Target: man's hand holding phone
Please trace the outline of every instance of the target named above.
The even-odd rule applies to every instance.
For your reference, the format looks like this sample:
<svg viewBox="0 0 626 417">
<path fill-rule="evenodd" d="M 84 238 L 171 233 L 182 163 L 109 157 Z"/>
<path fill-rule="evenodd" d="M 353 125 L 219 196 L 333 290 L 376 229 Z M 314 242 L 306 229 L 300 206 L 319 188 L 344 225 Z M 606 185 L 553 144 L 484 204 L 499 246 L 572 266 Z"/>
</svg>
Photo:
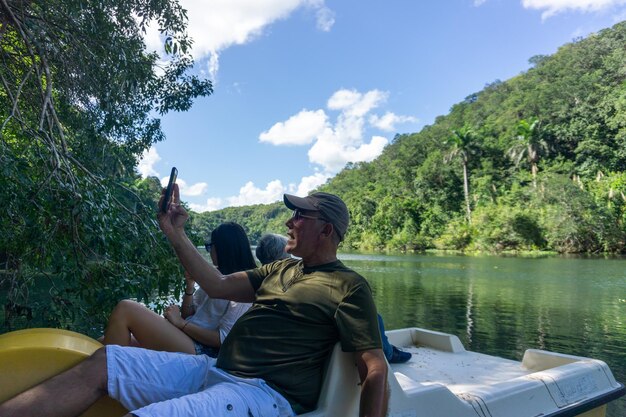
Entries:
<svg viewBox="0 0 626 417">
<path fill-rule="evenodd" d="M 178 172 L 176 167 L 172 167 L 170 175 L 167 186 L 165 190 L 164 194 L 159 202 L 159 208 L 162 213 L 166 213 L 172 201 L 173 193 L 174 186 L 176 182 Z"/>
<path fill-rule="evenodd" d="M 173 167 L 168 187 L 162 190 L 162 196 L 158 203 L 159 211 L 157 216 L 160 228 L 170 240 L 174 237 L 176 233 L 182 231 L 184 234 L 184 226 L 189 216 L 185 209 L 180 203 L 179 186 L 175 183 L 177 172 Z"/>
</svg>

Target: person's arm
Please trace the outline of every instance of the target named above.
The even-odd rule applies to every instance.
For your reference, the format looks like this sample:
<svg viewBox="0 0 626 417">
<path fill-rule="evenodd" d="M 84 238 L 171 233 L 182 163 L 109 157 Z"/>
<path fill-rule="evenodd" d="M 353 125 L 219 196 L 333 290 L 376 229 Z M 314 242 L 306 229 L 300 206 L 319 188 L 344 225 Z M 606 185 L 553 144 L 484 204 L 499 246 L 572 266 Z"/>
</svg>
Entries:
<svg viewBox="0 0 626 417">
<path fill-rule="evenodd" d="M 159 226 L 170 242 L 184 268 L 189 274 L 208 295 L 214 298 L 219 298 L 237 301 L 248 302 L 254 301 L 255 292 L 245 272 L 239 272 L 224 276 L 215 268 L 206 261 L 185 233 L 184 226 L 189 216 L 185 209 L 180 204 L 179 190 L 178 185 L 174 184 L 174 197 L 166 213 L 159 212 L 158 216 Z"/>
<path fill-rule="evenodd" d="M 194 340 L 203 344 L 203 345 L 218 348 L 222 345 L 222 341 L 220 338 L 220 332 L 216 330 L 205 329 L 204 327 L 201 327 L 194 323 L 190 322 L 187 322 L 181 330 L 188 336 Z"/>
<path fill-rule="evenodd" d="M 221 347 L 221 340 L 219 331 L 207 329 L 197 325 L 192 322 L 187 322 L 181 330 L 190 337 L 196 341 L 206 346 L 217 348 Z"/>
<path fill-rule="evenodd" d="M 389 392 L 388 394 L 387 378 L 388 366 L 383 353 L 382 349 L 372 349 L 354 353 L 361 382 L 361 392 L 359 412 L 359 417 L 384 417 L 387 413 Z"/>
<path fill-rule="evenodd" d="M 188 273 L 189 272 L 185 271 L 185 287 L 184 292 L 182 298 L 181 310 L 181 314 L 182 318 L 186 318 L 192 316 L 196 311 L 196 307 L 194 294 L 196 290 L 195 286 L 195 282 Z"/>
<path fill-rule="evenodd" d="M 184 320 L 177 305 L 171 305 L 164 311 L 164 317 L 172 324 L 192 339 L 199 342 L 204 345 L 217 348 L 221 347 L 221 340 L 219 330 L 212 330 L 204 328 L 189 321 Z"/>
</svg>

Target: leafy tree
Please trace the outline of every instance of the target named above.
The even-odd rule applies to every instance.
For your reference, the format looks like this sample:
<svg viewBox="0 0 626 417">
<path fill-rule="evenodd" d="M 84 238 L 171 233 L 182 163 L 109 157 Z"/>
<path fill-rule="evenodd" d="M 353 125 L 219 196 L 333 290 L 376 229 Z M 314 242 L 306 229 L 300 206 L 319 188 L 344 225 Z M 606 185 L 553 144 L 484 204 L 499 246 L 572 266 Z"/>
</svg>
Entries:
<svg viewBox="0 0 626 417">
<path fill-rule="evenodd" d="M 533 180 L 533 187 L 536 187 L 536 178 L 538 170 L 537 165 L 542 151 L 547 151 L 548 147 L 546 141 L 541 138 L 538 133 L 539 127 L 539 119 L 534 119 L 530 120 L 522 119 L 517 123 L 517 134 L 516 138 L 518 142 L 509 149 L 509 154 L 517 165 L 525 155 L 531 167 L 531 172 Z"/>
<path fill-rule="evenodd" d="M 529 250 L 546 248 L 542 230 L 537 221 L 537 213 L 533 208 L 506 204 L 491 204 L 476 210 L 474 228 L 475 232 L 471 244 L 473 249 L 484 251 L 490 251 L 499 252 L 507 250 Z"/>
<path fill-rule="evenodd" d="M 152 144 L 163 139 L 159 120 L 153 114 L 187 110 L 195 97 L 209 95 L 212 91 L 211 82 L 188 74 L 194 63 L 188 52 L 191 42 L 186 33 L 186 13 L 177 2 L 47 0 L 28 2 L 0 2 L 0 173 L 0 198 L 6 202 L 6 215 L 0 221 L 0 289 L 7 312 L 3 324 L 7 329 L 40 325 L 69 327 L 97 334 L 114 304 L 122 297 L 151 298 L 156 293 L 171 293 L 180 273 L 172 252 L 155 224 L 155 206 L 161 189 L 157 179 L 140 180 L 134 171 L 138 158 Z M 151 21 L 156 21 L 165 37 L 170 60 L 163 64 L 155 53 L 146 53 L 142 35 Z M 34 300 L 34 293 L 41 293 L 43 302 Z"/>
<path fill-rule="evenodd" d="M 455 158 L 460 158 L 463 170 L 463 185 L 466 210 L 466 218 L 469 224 L 471 224 L 471 212 L 469 192 L 469 184 L 468 165 L 472 156 L 476 150 L 476 136 L 473 130 L 467 126 L 465 126 L 458 130 L 452 130 L 452 136 L 450 137 L 448 142 L 452 145 L 451 149 L 444 157 L 444 161 L 448 163 Z"/>
<path fill-rule="evenodd" d="M 545 178 L 541 185 L 542 192 L 534 194 L 534 206 L 538 208 L 540 213 L 537 217 L 546 239 L 548 248 L 562 253 L 597 252 L 617 252 L 623 250 L 624 234 L 623 228 L 618 227 L 618 220 L 607 207 L 597 204 L 592 195 L 587 192 L 576 183 L 565 177 L 557 175 L 550 175 Z"/>
<path fill-rule="evenodd" d="M 542 55 L 537 55 L 530 57 L 528 61 L 531 65 L 535 66 L 538 66 L 545 62 L 549 57 L 550 56 Z"/>
</svg>

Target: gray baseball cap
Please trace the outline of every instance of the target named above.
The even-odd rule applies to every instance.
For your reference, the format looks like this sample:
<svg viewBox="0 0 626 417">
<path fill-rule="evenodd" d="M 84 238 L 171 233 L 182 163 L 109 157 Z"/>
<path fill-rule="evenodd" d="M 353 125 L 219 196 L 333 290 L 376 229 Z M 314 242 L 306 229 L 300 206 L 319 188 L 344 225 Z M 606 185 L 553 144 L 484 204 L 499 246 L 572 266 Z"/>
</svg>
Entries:
<svg viewBox="0 0 626 417">
<path fill-rule="evenodd" d="M 284 203 L 288 208 L 293 210 L 298 209 L 319 212 L 321 217 L 333 225 L 342 241 L 349 225 L 349 213 L 346 205 L 338 196 L 323 192 L 317 192 L 305 197 L 299 197 L 294 195 L 284 194 Z"/>
</svg>

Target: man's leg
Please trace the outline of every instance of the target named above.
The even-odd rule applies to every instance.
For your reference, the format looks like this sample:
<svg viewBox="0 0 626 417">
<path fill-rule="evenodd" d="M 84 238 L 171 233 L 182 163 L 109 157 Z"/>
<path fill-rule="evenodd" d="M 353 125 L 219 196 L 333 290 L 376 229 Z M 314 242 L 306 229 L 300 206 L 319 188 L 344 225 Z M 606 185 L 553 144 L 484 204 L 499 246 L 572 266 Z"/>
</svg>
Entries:
<svg viewBox="0 0 626 417">
<path fill-rule="evenodd" d="M 287 400 L 258 379 L 251 379 L 249 383 L 226 376 L 217 376 L 224 381 L 219 382 L 213 381 L 213 372 L 209 372 L 208 379 L 209 386 L 202 391 L 164 401 L 153 403 L 132 412 L 138 417 L 151 416 L 188 417 L 290 417 L 295 416 Z"/>
<path fill-rule="evenodd" d="M 78 416 L 107 392 L 106 352 L 102 347 L 91 356 L 74 367 L 16 396 L 0 405 L 0 417 L 34 417 L 38 416 L 59 417 Z"/>
<path fill-rule="evenodd" d="M 402 363 L 406 362 L 411 359 L 412 353 L 401 350 L 395 346 L 391 345 L 385 333 L 384 324 L 382 317 L 379 313 L 378 318 L 379 328 L 381 333 L 382 345 L 382 349 L 385 356 L 389 363 Z"/>
<path fill-rule="evenodd" d="M 389 342 L 387 337 L 385 333 L 384 323 L 381 315 L 379 313 L 377 316 L 378 320 L 379 328 L 381 334 L 382 344 L 382 349 L 384 354 L 388 361 L 389 360 L 390 360 L 392 356 L 393 352 L 393 348 L 391 344 Z"/>
</svg>

